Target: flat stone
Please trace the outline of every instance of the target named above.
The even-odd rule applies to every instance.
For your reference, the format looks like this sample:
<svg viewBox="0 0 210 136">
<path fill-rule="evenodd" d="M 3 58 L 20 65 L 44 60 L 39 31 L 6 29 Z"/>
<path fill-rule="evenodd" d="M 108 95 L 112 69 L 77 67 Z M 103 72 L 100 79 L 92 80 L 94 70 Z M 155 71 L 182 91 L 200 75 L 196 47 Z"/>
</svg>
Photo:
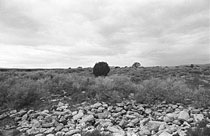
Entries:
<svg viewBox="0 0 210 136">
<path fill-rule="evenodd" d="M 56 136 L 53 134 L 48 134 L 45 136 Z"/>
<path fill-rule="evenodd" d="M 125 134 L 123 133 L 112 133 L 112 136 L 125 136 Z"/>
<path fill-rule="evenodd" d="M 81 123 L 85 123 L 91 121 L 95 120 L 94 119 L 94 116 L 92 115 L 86 115 L 88 116 L 83 116 L 81 120 L 80 121 Z"/>
<path fill-rule="evenodd" d="M 155 121 L 149 121 L 147 124 L 148 129 L 151 131 L 158 131 L 161 124 L 162 125 L 166 125 L 166 123 L 165 122 Z"/>
<path fill-rule="evenodd" d="M 98 102 L 98 103 L 93 104 L 95 105 L 91 105 L 91 108 L 97 108 L 101 106 L 102 106 L 102 104 Z"/>
<path fill-rule="evenodd" d="M 81 134 L 73 134 L 75 135 L 71 135 L 74 136 L 81 136 Z"/>
<path fill-rule="evenodd" d="M 170 134 L 171 133 L 166 132 L 162 132 L 159 136 L 174 136 Z"/>
<path fill-rule="evenodd" d="M 56 126 L 55 131 L 61 131 L 59 130 L 63 129 L 64 126 L 62 124 L 58 124 L 60 125 Z"/>
<path fill-rule="evenodd" d="M 191 112 L 193 114 L 199 114 L 200 113 L 200 109 L 192 109 Z"/>
<path fill-rule="evenodd" d="M 71 130 L 66 133 L 65 136 L 72 136 L 72 135 L 80 132 L 80 130 L 78 129 L 73 129 L 75 130 Z"/>
<path fill-rule="evenodd" d="M 181 125 L 181 122 L 179 120 L 175 120 L 174 119 L 173 124 L 180 125 Z"/>
<path fill-rule="evenodd" d="M 64 128 L 60 131 L 64 132 L 68 132 L 70 130 L 68 128 Z"/>
<path fill-rule="evenodd" d="M 54 126 L 54 122 L 50 122 L 52 123 L 44 123 L 43 122 L 42 127 L 47 128 L 53 127 Z"/>
<path fill-rule="evenodd" d="M 110 126 L 106 129 L 113 133 L 125 134 L 125 133 L 121 127 L 117 126 Z"/>
<path fill-rule="evenodd" d="M 34 136 L 44 136 L 44 134 L 37 134 Z"/>
<path fill-rule="evenodd" d="M 163 118 L 164 122 L 169 123 L 167 122 L 172 122 L 173 120 L 173 118 L 170 118 L 166 116 Z"/>
</svg>

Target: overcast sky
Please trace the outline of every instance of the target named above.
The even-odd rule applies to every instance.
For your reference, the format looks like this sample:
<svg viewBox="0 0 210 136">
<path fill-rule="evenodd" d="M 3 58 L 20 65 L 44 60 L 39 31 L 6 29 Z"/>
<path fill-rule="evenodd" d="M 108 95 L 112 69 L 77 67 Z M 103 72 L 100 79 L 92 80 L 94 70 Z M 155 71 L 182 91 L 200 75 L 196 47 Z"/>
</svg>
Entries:
<svg viewBox="0 0 210 136">
<path fill-rule="evenodd" d="M 210 0 L 0 0 L 0 67 L 39 68 L 61 68 L 76 67 L 80 66 L 85 67 L 94 66 L 95 62 L 106 61 L 109 65 L 116 66 L 131 66 L 135 61 L 139 62 L 144 66 L 169 65 L 194 64 L 201 63 L 199 64 L 210 63 Z"/>
</svg>

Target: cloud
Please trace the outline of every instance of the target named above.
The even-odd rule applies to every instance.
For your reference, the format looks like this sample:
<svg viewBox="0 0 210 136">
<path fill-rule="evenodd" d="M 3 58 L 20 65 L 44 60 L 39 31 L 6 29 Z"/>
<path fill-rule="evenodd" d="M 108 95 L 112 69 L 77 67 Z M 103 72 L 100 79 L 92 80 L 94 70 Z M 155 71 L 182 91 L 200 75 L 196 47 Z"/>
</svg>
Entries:
<svg viewBox="0 0 210 136">
<path fill-rule="evenodd" d="M 106 61 L 113 65 L 122 65 L 120 66 L 130 65 L 135 61 L 140 61 L 144 66 L 159 65 L 177 65 L 187 63 L 209 63 L 210 57 L 210 13 L 209 0 L 178 0 L 174 1 L 162 0 L 99 0 L 79 0 L 75 1 L 67 0 L 9 0 L 0 0 L 0 61 L 3 67 L 64 67 L 91 66 L 98 61 Z"/>
</svg>

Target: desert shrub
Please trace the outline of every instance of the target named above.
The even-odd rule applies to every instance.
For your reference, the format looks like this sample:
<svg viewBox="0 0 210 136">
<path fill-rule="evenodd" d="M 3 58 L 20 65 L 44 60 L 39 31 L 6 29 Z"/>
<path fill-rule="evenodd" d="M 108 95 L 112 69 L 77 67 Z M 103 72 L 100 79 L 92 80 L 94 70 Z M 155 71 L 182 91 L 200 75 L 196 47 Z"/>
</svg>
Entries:
<svg viewBox="0 0 210 136">
<path fill-rule="evenodd" d="M 131 81 L 135 83 L 139 83 L 142 82 L 143 78 L 140 76 L 132 76 L 131 79 Z"/>
<path fill-rule="evenodd" d="M 66 95 L 71 95 L 76 92 L 85 90 L 88 85 L 90 82 L 91 81 L 90 78 L 82 76 L 80 76 L 76 74 L 55 74 L 52 79 L 48 80 L 47 81 L 46 85 L 46 89 L 50 91 L 49 92 L 56 94 L 62 94 L 64 91 L 68 94 Z"/>
<path fill-rule="evenodd" d="M 210 123 L 206 120 L 201 120 L 203 121 L 198 122 L 195 126 L 188 129 L 187 132 L 187 136 L 210 136 L 210 128 L 206 126 L 208 125 L 206 124 Z"/>
<path fill-rule="evenodd" d="M 179 79 L 175 78 L 169 78 L 167 79 L 162 81 L 161 86 L 164 88 L 165 100 L 170 103 L 182 103 L 187 104 L 189 100 L 192 100 L 192 94 L 193 92 L 187 85 L 184 81 L 184 80 L 177 78 Z"/>
<path fill-rule="evenodd" d="M 185 99 L 186 100 L 191 98 L 191 94 L 192 92 L 182 80 L 174 78 L 169 78 L 165 80 L 163 78 L 163 80 L 155 78 L 153 78 L 149 80 L 144 80 L 143 82 L 138 85 L 138 90 L 136 93 L 136 98 L 137 102 L 152 103 L 154 103 L 158 101 L 166 101 L 169 103 L 175 103 L 179 102 L 181 103 L 185 103 Z"/>
<path fill-rule="evenodd" d="M 103 133 L 98 130 L 95 130 L 91 132 L 86 132 L 81 134 L 81 136 L 113 136 L 111 134 L 107 134 Z"/>
<path fill-rule="evenodd" d="M 123 97 L 124 97 L 128 98 L 126 97 L 131 93 L 135 93 L 137 88 L 137 85 L 133 83 L 129 77 L 128 76 L 120 75 L 122 76 L 117 75 L 113 75 L 109 77 L 112 79 L 113 79 L 114 85 L 113 91 L 114 90 L 115 90 L 121 93 Z"/>
<path fill-rule="evenodd" d="M 107 77 L 103 78 L 104 77 L 97 77 L 96 79 L 95 77 L 94 84 L 90 85 L 89 88 L 89 93 L 91 92 L 92 97 L 94 97 L 98 100 L 99 100 L 103 101 L 108 100 L 109 96 L 109 94 L 108 94 L 112 89 L 114 86 L 113 80 Z"/>
<path fill-rule="evenodd" d="M 200 88 L 194 91 L 193 94 L 193 98 L 192 98 L 194 106 L 198 107 L 202 107 L 206 108 L 210 106 L 210 91 L 209 89 L 201 88 L 200 86 Z"/>
<path fill-rule="evenodd" d="M 110 69 L 109 65 L 105 62 L 99 62 L 95 64 L 93 69 L 93 73 L 96 77 L 101 76 L 107 76 L 108 72 L 109 74 Z"/>
<path fill-rule="evenodd" d="M 7 94 L 4 94 L 5 101 L 4 101 L 7 106 L 7 107 L 16 108 L 21 108 L 27 106 L 29 106 L 33 104 L 38 101 L 39 101 L 40 98 L 45 96 L 47 95 L 45 91 L 42 88 L 42 84 L 38 82 L 34 82 L 33 80 L 16 80 L 14 85 L 7 87 L 5 91 L 3 91 Z"/>
<path fill-rule="evenodd" d="M 90 87 L 89 85 L 89 90 L 91 90 L 95 93 L 96 99 L 100 101 L 115 102 L 119 102 L 128 97 L 130 93 L 134 93 L 135 92 L 137 88 L 135 84 L 130 81 L 130 78 L 129 78 L 125 76 L 111 75 L 113 76 L 102 78 L 104 77 L 99 77 L 95 78 L 95 82 Z"/>
<path fill-rule="evenodd" d="M 68 92 L 68 94 L 71 94 L 73 90 L 73 85 L 72 87 L 73 82 L 72 78 L 68 75 L 58 74 L 54 74 L 53 78 L 51 80 L 47 80 L 45 84 L 45 89 L 51 93 L 54 94 L 59 94 L 61 95 L 65 92 L 63 91 Z"/>
<path fill-rule="evenodd" d="M 6 84 L 4 83 L 6 82 L 0 82 L 0 107 L 3 107 L 6 102 L 7 102 L 7 98 L 8 94 L 7 88 L 8 88 L 10 87 Z"/>
<path fill-rule="evenodd" d="M 163 92 L 161 91 L 163 91 L 160 87 L 161 80 L 157 79 L 153 79 L 149 80 L 145 80 L 140 84 L 138 86 L 138 92 L 136 92 L 136 96 L 135 98 L 137 102 L 144 103 L 153 103 L 157 101 L 157 100 L 159 101 L 163 101 L 164 99 Z"/>
<path fill-rule="evenodd" d="M 187 135 L 188 136 L 209 136 L 210 134 L 210 128 L 204 127 L 206 128 L 192 128 L 188 130 Z"/>
</svg>

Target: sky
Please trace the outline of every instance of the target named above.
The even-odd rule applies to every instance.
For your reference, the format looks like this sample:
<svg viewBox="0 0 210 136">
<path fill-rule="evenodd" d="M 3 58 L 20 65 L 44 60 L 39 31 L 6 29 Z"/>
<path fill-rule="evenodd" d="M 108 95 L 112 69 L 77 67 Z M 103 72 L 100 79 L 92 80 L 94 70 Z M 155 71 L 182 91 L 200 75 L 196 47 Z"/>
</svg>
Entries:
<svg viewBox="0 0 210 136">
<path fill-rule="evenodd" d="M 93 67 L 96 62 L 105 61 L 111 66 L 130 66 L 135 62 L 140 62 L 142 66 L 171 66 L 187 64 L 203 64 L 210 63 L 210 0 L 0 0 L 0 67 L 13 68 L 53 68 L 84 67 Z"/>
</svg>

